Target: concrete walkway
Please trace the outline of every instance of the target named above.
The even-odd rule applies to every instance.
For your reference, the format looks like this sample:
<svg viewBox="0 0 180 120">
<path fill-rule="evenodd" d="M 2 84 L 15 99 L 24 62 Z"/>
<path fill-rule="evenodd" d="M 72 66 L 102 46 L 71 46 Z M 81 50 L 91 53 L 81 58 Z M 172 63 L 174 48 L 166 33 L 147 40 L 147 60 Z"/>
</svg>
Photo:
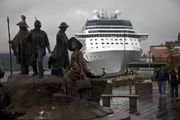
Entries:
<svg viewBox="0 0 180 120">
<path fill-rule="evenodd" d="M 167 86 L 166 93 L 166 97 L 163 97 L 159 96 L 157 87 L 156 83 L 153 83 L 153 94 L 145 95 L 141 96 L 138 100 L 138 113 L 134 114 L 130 114 L 130 119 L 133 120 L 180 120 L 180 118 L 177 113 L 176 106 L 176 101 L 171 98 L 170 95 L 170 89 L 168 83 Z M 123 111 L 127 113 L 129 112 L 129 102 L 128 98 L 112 98 L 111 101 L 111 107 L 112 107 L 114 111 Z M 118 94 L 123 95 L 128 95 L 129 93 L 129 86 L 120 86 L 122 87 L 114 88 L 113 89 L 113 94 L 116 95 Z M 133 95 L 135 90 L 133 89 Z M 180 110 L 179 113 L 180 115 Z M 134 88 L 134 86 L 132 87 Z"/>
</svg>

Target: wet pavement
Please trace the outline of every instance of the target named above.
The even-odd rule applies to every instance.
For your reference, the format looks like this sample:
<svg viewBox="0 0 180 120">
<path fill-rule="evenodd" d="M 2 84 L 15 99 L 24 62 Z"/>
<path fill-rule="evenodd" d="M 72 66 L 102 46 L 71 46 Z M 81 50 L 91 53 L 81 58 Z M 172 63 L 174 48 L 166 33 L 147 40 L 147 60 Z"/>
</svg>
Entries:
<svg viewBox="0 0 180 120">
<path fill-rule="evenodd" d="M 169 86 L 167 83 L 166 96 L 167 97 L 163 97 L 159 96 L 157 87 L 156 83 L 153 83 L 153 94 L 145 95 L 139 97 L 141 98 L 138 98 L 138 104 L 137 102 L 138 110 L 138 114 L 131 115 L 131 120 L 180 120 L 180 118 L 176 109 L 176 101 L 170 97 L 170 91 Z M 111 100 L 111 108 L 115 109 L 113 110 L 116 111 L 121 110 L 129 112 L 129 99 L 127 98 L 114 98 L 112 99 Z M 113 89 L 113 95 L 128 95 L 129 93 L 129 86 L 120 86 L 122 87 L 114 88 Z M 131 88 L 133 89 L 132 94 L 135 94 L 134 86 Z M 180 110 L 179 113 L 180 115 Z"/>
</svg>

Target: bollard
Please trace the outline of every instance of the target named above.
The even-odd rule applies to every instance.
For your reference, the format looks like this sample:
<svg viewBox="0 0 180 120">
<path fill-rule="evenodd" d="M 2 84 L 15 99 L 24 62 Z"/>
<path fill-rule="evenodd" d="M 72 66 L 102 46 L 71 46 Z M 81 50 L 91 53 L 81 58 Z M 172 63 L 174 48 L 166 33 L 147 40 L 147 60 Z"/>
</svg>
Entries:
<svg viewBox="0 0 180 120">
<path fill-rule="evenodd" d="M 102 101 L 103 106 L 108 107 L 110 107 L 110 97 L 104 97 L 103 96 Z"/>
<path fill-rule="evenodd" d="M 103 94 L 112 94 L 112 81 L 110 80 L 108 80 L 106 86 L 105 90 L 104 90 Z"/>
<path fill-rule="evenodd" d="M 105 89 L 103 93 L 106 94 L 107 94 L 111 95 L 112 93 L 112 81 L 110 80 L 106 82 L 108 83 L 107 84 Z M 102 100 L 103 106 L 110 107 L 110 97 L 103 97 Z"/>
<path fill-rule="evenodd" d="M 130 114 L 136 113 L 137 111 L 137 97 L 129 97 L 129 110 Z"/>
</svg>

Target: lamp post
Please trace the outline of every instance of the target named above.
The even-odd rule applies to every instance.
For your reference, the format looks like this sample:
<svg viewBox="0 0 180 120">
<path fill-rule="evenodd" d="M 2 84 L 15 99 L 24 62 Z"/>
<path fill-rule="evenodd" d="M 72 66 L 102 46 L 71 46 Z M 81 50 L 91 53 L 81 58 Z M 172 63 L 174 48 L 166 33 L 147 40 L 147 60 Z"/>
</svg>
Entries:
<svg viewBox="0 0 180 120">
<path fill-rule="evenodd" d="M 150 79 L 150 60 L 151 56 L 150 55 L 150 51 L 148 51 L 148 55 L 149 63 L 149 81 Z"/>
<path fill-rule="evenodd" d="M 127 72 L 126 67 L 127 67 L 126 64 L 126 52 L 125 49 L 126 51 L 126 47 L 125 44 L 126 46 L 125 38 L 126 40 L 125 36 L 125 32 L 124 35 L 124 60 L 125 72 Z"/>
</svg>

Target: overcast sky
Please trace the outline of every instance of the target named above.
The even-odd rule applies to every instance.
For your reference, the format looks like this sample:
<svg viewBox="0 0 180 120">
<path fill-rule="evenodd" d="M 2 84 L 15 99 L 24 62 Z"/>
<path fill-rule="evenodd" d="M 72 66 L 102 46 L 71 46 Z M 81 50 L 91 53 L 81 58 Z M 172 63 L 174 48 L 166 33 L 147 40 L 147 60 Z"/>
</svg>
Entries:
<svg viewBox="0 0 180 120">
<path fill-rule="evenodd" d="M 42 30 L 46 31 L 48 35 L 52 50 L 54 48 L 56 35 L 58 31 L 58 27 L 60 23 L 64 21 L 70 26 L 67 31 L 68 38 L 74 36 L 76 32 L 80 32 L 84 24 L 88 18 L 92 17 L 92 10 L 97 9 L 103 8 L 109 12 L 113 12 L 116 10 L 121 10 L 121 19 L 127 19 L 131 21 L 135 30 L 139 33 L 148 33 L 149 35 L 148 40 L 141 43 L 142 47 L 145 51 L 148 51 L 150 45 L 160 44 L 166 41 L 172 41 L 177 40 L 177 36 L 180 31 L 180 0 L 0 0 L 0 53 L 8 52 L 8 46 L 7 19 L 8 15 L 10 19 L 11 37 L 12 39 L 18 31 L 18 26 L 15 24 L 21 20 L 20 16 L 23 15 L 22 14 L 26 16 L 26 20 L 29 26 L 29 29 L 33 29 L 33 24 L 35 20 L 35 17 L 41 21 L 42 25 Z"/>
</svg>

